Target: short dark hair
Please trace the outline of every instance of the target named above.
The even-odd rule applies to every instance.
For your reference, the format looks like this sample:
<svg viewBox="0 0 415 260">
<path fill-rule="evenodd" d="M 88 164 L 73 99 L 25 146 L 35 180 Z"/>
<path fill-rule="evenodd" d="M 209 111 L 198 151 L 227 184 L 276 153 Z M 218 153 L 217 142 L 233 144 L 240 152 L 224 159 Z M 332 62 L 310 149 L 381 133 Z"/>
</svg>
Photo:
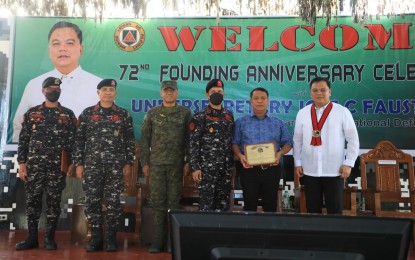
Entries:
<svg viewBox="0 0 415 260">
<path fill-rule="evenodd" d="M 329 88 L 330 89 L 331 89 L 331 85 L 328 79 L 320 77 L 315 77 L 315 78 L 311 80 L 310 85 L 310 90 L 311 88 L 314 83 L 324 81 L 327 85 Z"/>
<path fill-rule="evenodd" d="M 75 31 L 80 42 L 82 45 L 82 32 L 79 27 L 75 24 L 68 22 L 64 21 L 60 21 L 58 22 L 52 26 L 48 35 L 48 41 L 49 41 L 52 34 L 56 29 L 65 28 L 71 28 Z"/>
<path fill-rule="evenodd" d="M 254 89 L 250 92 L 250 98 L 252 98 L 253 94 L 254 91 L 258 91 L 265 92 L 268 98 L 269 94 L 268 92 L 265 88 L 261 87 L 258 87 Z"/>
</svg>

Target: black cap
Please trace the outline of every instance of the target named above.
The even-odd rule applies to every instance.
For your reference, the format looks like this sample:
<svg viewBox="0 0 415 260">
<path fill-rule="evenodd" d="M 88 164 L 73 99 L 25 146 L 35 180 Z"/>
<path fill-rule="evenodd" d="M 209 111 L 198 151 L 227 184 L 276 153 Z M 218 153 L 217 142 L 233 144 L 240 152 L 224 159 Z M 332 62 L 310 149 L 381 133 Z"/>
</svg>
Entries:
<svg viewBox="0 0 415 260">
<path fill-rule="evenodd" d="M 207 83 L 206 88 L 206 93 L 210 91 L 209 90 L 213 87 L 220 87 L 224 89 L 224 84 L 222 80 L 217 79 L 213 79 Z"/>
<path fill-rule="evenodd" d="M 116 87 L 117 85 L 117 84 L 116 80 L 112 79 L 105 79 L 101 81 L 97 86 L 97 88 L 98 90 L 102 88 L 103 87 Z"/>
<path fill-rule="evenodd" d="M 60 79 L 58 78 L 53 77 L 49 77 L 45 79 L 42 84 L 42 88 L 46 88 L 50 86 L 59 86 L 59 88 L 61 83 L 62 83 Z"/>
</svg>

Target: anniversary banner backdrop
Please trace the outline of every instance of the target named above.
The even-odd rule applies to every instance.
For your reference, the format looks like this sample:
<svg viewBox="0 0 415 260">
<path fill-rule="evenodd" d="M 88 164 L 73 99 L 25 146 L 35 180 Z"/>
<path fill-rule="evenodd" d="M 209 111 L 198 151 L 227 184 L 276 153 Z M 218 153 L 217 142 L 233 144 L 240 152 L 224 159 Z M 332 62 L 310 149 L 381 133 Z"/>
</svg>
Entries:
<svg viewBox="0 0 415 260">
<path fill-rule="evenodd" d="M 83 69 L 103 78 L 115 78 L 118 82 L 116 103 L 130 111 L 133 117 L 137 142 L 140 137 L 142 121 L 146 112 L 152 107 L 160 103 L 160 81 L 170 79 L 179 81 L 179 103 L 190 108 L 194 112 L 206 106 L 205 85 L 211 78 L 221 78 L 225 83 L 225 107 L 233 111 L 236 118 L 250 112 L 249 93 L 254 87 L 265 87 L 270 93 L 270 113 L 284 120 L 292 133 L 297 111 L 310 102 L 309 81 L 317 75 L 328 78 L 332 83 L 332 100 L 346 106 L 352 113 L 358 128 L 362 149 L 373 148 L 377 142 L 384 139 L 392 141 L 401 149 L 415 149 L 415 143 L 415 41 L 414 14 L 403 17 L 383 17 L 363 26 L 352 23 L 352 17 L 341 17 L 333 20 L 331 26 L 327 27 L 324 19 L 318 19 L 315 26 L 305 25 L 300 19 L 288 17 L 260 18 L 221 18 L 218 25 L 215 18 L 197 18 L 125 19 L 110 19 L 95 23 L 92 19 L 86 21 L 79 18 L 61 18 L 15 17 L 10 88 L 8 143 L 12 143 L 12 121 L 24 89 L 30 79 L 53 69 L 47 50 L 48 43 L 47 36 L 52 25 L 58 21 L 65 20 L 77 24 L 83 32 L 83 53 L 80 63 Z"/>
</svg>

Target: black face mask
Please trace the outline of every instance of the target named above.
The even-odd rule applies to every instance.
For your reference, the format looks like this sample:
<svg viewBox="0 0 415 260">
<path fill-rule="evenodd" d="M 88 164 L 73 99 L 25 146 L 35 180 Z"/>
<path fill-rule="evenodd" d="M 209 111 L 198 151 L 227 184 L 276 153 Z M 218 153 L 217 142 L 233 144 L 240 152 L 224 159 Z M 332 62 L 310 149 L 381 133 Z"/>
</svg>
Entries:
<svg viewBox="0 0 415 260">
<path fill-rule="evenodd" d="M 53 92 L 46 92 L 46 99 L 51 102 L 55 102 L 58 101 L 58 100 L 60 96 L 61 92 L 55 91 L 51 91 Z"/>
<path fill-rule="evenodd" d="M 220 105 L 222 103 L 223 99 L 223 94 L 216 92 L 212 94 L 211 94 L 209 98 L 210 102 L 214 105 Z"/>
</svg>

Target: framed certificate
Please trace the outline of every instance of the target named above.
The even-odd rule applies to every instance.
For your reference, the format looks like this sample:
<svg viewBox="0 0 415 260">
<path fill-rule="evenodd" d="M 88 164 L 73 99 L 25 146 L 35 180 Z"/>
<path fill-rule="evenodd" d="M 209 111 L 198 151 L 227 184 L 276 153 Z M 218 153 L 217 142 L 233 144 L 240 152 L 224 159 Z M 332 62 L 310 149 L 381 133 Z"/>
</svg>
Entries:
<svg viewBox="0 0 415 260">
<path fill-rule="evenodd" d="M 69 154 L 66 150 L 62 150 L 61 157 L 61 171 L 65 173 L 67 173 L 69 168 L 70 162 L 70 158 Z"/>
<path fill-rule="evenodd" d="M 251 166 L 262 166 L 271 165 L 276 163 L 276 145 L 273 141 L 268 143 L 248 144 L 245 145 L 245 156 L 247 160 L 247 163 Z"/>
</svg>

